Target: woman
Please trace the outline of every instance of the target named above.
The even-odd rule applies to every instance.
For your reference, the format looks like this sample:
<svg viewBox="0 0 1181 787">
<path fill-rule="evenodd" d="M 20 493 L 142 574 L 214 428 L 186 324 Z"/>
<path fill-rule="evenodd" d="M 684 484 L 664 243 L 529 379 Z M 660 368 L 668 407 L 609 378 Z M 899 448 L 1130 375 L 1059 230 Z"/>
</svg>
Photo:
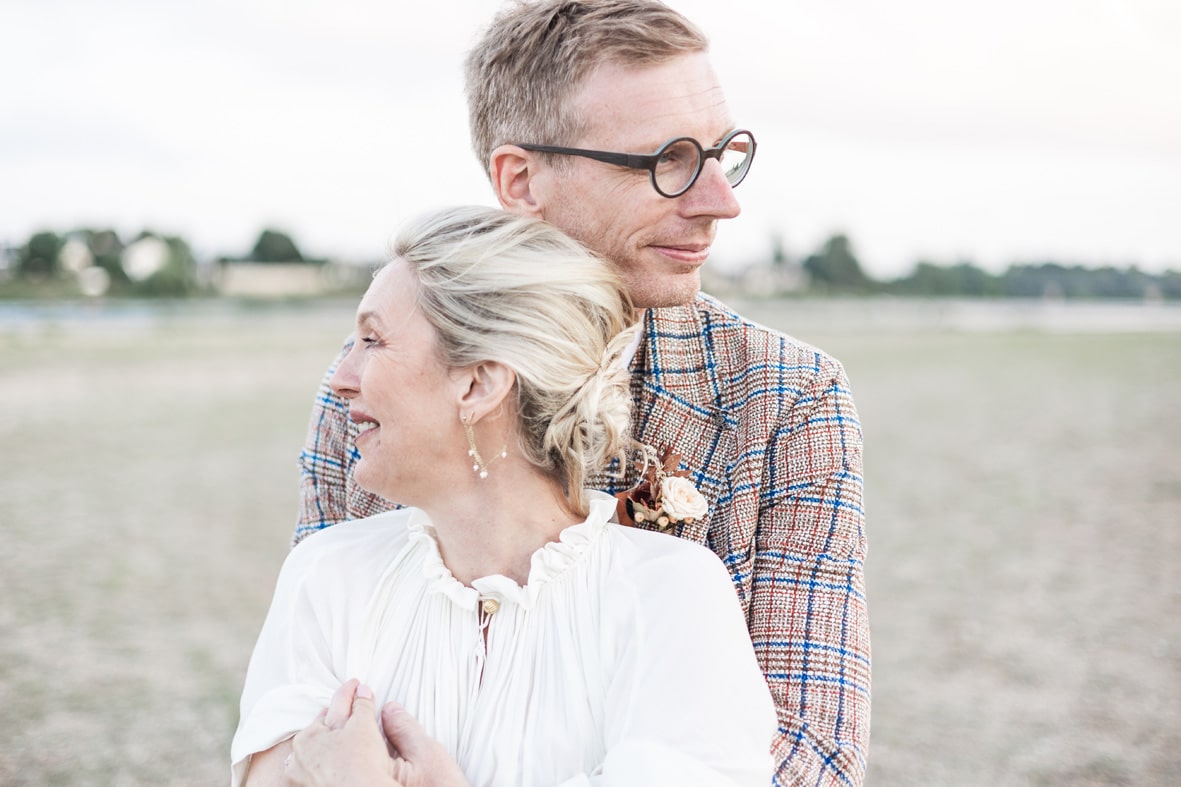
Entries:
<svg viewBox="0 0 1181 787">
<path fill-rule="evenodd" d="M 583 488 L 587 474 L 630 455 L 627 357 L 636 329 L 627 291 L 605 264 L 548 224 L 482 208 L 458 208 L 435 214 L 408 228 L 395 245 L 395 259 L 378 273 L 357 310 L 356 343 L 331 380 L 359 427 L 357 483 L 410 507 L 333 527 L 307 538 L 288 556 L 249 667 L 232 754 L 234 783 L 265 784 L 314 778 L 344 767 L 341 783 L 360 783 L 362 771 L 379 784 L 768 784 L 775 714 L 726 569 L 708 549 L 672 537 L 613 524 L 615 498 Z M 385 734 L 377 733 L 376 709 L 385 702 Z M 385 738 L 398 748 L 397 759 L 386 753 Z"/>
</svg>

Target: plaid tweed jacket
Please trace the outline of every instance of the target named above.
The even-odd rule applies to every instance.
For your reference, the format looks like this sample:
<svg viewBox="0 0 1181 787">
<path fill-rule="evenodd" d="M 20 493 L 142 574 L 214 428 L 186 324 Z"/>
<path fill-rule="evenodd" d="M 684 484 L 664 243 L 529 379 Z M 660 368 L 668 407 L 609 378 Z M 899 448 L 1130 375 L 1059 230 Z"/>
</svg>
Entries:
<svg viewBox="0 0 1181 787">
<path fill-rule="evenodd" d="M 746 320 L 704 293 L 692 305 L 651 310 L 645 315 L 644 338 L 632 363 L 635 436 L 646 444 L 675 451 L 710 504 L 710 514 L 677 534 L 709 546 L 729 569 L 746 615 L 752 642 L 778 709 L 779 733 L 772 749 L 777 761 L 776 785 L 861 785 L 864 778 L 870 719 L 870 649 L 863 568 L 866 545 L 862 504 L 862 434 L 845 373 L 839 363 L 815 348 Z M 318 528 L 392 508 L 394 504 L 356 487 L 350 470 L 357 457 L 346 406 L 327 385 L 335 364 L 325 376 L 314 406 L 307 444 L 300 457 L 302 506 L 295 541 Z M 629 488 L 638 479 L 600 475 L 589 484 L 613 493 Z"/>
</svg>

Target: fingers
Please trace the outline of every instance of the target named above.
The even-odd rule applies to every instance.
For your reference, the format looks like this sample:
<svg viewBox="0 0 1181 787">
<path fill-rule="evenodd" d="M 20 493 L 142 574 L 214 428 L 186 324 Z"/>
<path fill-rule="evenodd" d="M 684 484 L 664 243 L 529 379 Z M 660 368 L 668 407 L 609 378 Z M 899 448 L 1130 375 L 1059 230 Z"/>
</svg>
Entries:
<svg viewBox="0 0 1181 787">
<path fill-rule="evenodd" d="M 404 707 L 392 702 L 385 705 L 382 710 L 382 723 L 387 740 L 398 753 L 393 763 L 393 773 L 396 780 L 404 784 L 422 784 L 424 774 L 430 774 L 425 783 L 439 786 L 468 787 L 469 783 L 461 768 L 441 744 L 429 736 L 415 718 Z"/>
<path fill-rule="evenodd" d="M 359 683 L 357 679 L 349 679 L 337 689 L 332 698 L 323 721 L 324 725 L 332 729 L 340 729 L 349 718 L 351 714 L 355 696 Z"/>
<path fill-rule="evenodd" d="M 294 750 L 285 757 L 283 773 L 283 785 L 302 785 L 307 783 L 307 775 L 298 759 L 295 756 Z"/>
<path fill-rule="evenodd" d="M 413 761 L 426 753 L 425 748 L 432 740 L 425 733 L 414 717 L 400 705 L 391 701 L 383 707 L 381 715 L 383 731 L 389 743 L 403 758 Z"/>
<path fill-rule="evenodd" d="M 359 723 L 376 723 L 377 717 L 374 694 L 371 688 L 364 684 L 359 684 L 354 696 L 351 709 L 351 715 L 348 720 L 348 724 Z"/>
<path fill-rule="evenodd" d="M 317 722 L 315 722 L 292 739 L 292 749 L 286 756 L 283 769 L 283 779 L 280 783 L 286 787 L 299 787 L 310 784 L 310 776 L 305 767 L 304 763 L 299 754 L 300 750 L 307 745 L 307 737 L 323 733 L 327 729 Z"/>
<path fill-rule="evenodd" d="M 391 768 L 393 779 L 400 785 L 409 785 L 415 783 L 415 771 L 413 766 L 406 760 L 400 758 L 393 761 Z"/>
</svg>

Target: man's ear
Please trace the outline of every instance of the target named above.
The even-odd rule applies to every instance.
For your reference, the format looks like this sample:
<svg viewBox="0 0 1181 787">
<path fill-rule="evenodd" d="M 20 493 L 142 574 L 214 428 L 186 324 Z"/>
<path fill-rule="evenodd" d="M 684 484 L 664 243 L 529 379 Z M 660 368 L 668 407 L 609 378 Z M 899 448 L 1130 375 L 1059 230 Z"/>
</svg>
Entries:
<svg viewBox="0 0 1181 787">
<path fill-rule="evenodd" d="M 538 172 L 538 161 L 533 154 L 517 146 L 505 144 L 495 149 L 491 155 L 489 165 L 490 177 L 493 188 L 501 207 L 505 210 L 514 214 L 538 217 L 540 212 L 537 196 L 534 192 L 534 179 Z"/>
<path fill-rule="evenodd" d="M 497 411 L 505 401 L 514 387 L 516 380 L 515 372 L 509 366 L 497 361 L 483 361 L 464 370 L 460 379 L 459 403 L 460 413 L 471 415 L 473 421 L 478 421 L 489 414 Z"/>
</svg>

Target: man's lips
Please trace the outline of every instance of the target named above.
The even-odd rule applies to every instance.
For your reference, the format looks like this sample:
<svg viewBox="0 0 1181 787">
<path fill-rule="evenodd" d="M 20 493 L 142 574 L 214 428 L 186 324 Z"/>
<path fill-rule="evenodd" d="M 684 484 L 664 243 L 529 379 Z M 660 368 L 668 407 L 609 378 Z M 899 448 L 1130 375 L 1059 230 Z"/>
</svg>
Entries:
<svg viewBox="0 0 1181 787">
<path fill-rule="evenodd" d="M 710 244 L 685 244 L 665 245 L 657 243 L 651 246 L 665 256 L 686 264 L 699 265 L 703 264 L 709 256 Z"/>
</svg>

